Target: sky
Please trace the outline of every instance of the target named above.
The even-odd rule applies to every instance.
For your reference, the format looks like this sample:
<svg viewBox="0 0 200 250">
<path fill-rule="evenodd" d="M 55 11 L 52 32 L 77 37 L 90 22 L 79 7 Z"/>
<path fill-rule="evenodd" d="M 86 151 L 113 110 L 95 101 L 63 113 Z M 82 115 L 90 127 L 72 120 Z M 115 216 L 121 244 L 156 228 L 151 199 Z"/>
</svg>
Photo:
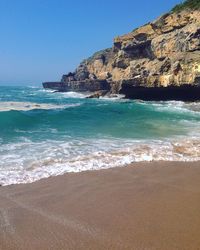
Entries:
<svg viewBox="0 0 200 250">
<path fill-rule="evenodd" d="M 127 0 L 120 1 L 118 0 L 0 0 L 0 85 L 38 85 L 45 81 L 59 81 L 62 75 L 75 69 L 82 60 L 90 56 L 95 52 L 112 46 L 113 38 L 129 32 L 135 28 L 155 19 L 155 18 L 168 11 L 181 0 L 139 0 L 141 1 Z"/>
</svg>

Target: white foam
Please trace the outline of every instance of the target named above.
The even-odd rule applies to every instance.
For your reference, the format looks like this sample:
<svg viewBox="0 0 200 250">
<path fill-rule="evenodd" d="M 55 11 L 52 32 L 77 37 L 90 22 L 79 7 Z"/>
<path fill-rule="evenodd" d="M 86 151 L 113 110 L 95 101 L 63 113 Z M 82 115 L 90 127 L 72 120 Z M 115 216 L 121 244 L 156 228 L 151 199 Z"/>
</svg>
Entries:
<svg viewBox="0 0 200 250">
<path fill-rule="evenodd" d="M 99 99 L 106 100 L 110 100 L 111 101 L 116 100 L 120 100 L 125 98 L 125 95 L 119 94 L 114 94 L 112 95 L 106 96 L 108 95 L 106 95 L 99 98 Z"/>
<path fill-rule="evenodd" d="M 43 109 L 44 110 L 59 109 L 63 109 L 72 107 L 76 107 L 81 105 L 80 103 L 72 104 L 68 104 L 58 105 L 54 104 L 40 103 L 22 102 L 0 102 L 0 112 L 11 111 L 11 110 L 22 111 L 37 110 L 35 109 L 39 110 Z"/>
<path fill-rule="evenodd" d="M 79 99 L 85 98 L 91 94 L 87 92 L 81 92 L 83 93 L 78 92 L 74 92 L 70 91 L 71 92 L 62 92 L 64 93 L 60 92 L 58 93 L 62 95 L 66 98 L 81 98 Z"/>
<path fill-rule="evenodd" d="M 0 184 L 5 185 L 21 183 L 33 182 L 37 180 L 51 176 L 61 175 L 68 172 L 78 172 L 83 171 L 104 169 L 121 166 L 125 166 L 133 162 L 154 161 L 200 161 L 200 139 L 192 138 L 181 138 L 175 140 L 157 141 L 137 141 L 117 139 L 100 139 L 96 140 L 92 139 L 77 140 L 55 141 L 45 141 L 38 143 L 34 143 L 30 141 L 26 141 L 14 144 L 15 143 L 0 146 L 0 160 L 1 164 L 0 169 Z"/>
<path fill-rule="evenodd" d="M 42 92 L 51 93 L 55 93 L 55 90 L 48 89 L 41 88 L 37 90 L 39 91 L 37 92 Z"/>
<path fill-rule="evenodd" d="M 152 105 L 156 110 L 161 111 L 176 112 L 183 113 L 187 113 L 189 112 L 198 115 L 200 114 L 200 102 L 188 102 L 188 103 L 180 101 L 169 101 L 151 102 L 143 102 L 141 101 L 137 103 L 143 105 Z"/>
</svg>

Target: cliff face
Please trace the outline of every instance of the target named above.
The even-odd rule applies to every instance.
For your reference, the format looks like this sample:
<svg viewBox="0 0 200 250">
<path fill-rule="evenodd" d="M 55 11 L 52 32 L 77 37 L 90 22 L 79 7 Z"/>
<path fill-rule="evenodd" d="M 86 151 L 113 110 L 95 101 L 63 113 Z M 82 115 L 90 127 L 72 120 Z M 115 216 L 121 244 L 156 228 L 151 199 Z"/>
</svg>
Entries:
<svg viewBox="0 0 200 250">
<path fill-rule="evenodd" d="M 200 10 L 185 10 L 178 13 L 171 13 L 163 15 L 153 22 L 145 25 L 127 34 L 114 39 L 114 43 L 112 48 L 98 52 L 88 59 L 83 61 L 76 70 L 74 74 L 63 76 L 62 81 L 67 82 L 71 80 L 76 81 L 81 81 L 106 80 L 110 85 L 113 93 L 119 92 L 123 85 L 130 84 L 134 86 L 157 87 L 178 86 L 187 84 L 191 85 L 200 84 Z"/>
<path fill-rule="evenodd" d="M 113 94 L 117 93 L 121 93 L 131 98 L 152 99 L 166 99 L 195 100 L 200 99 L 200 0 L 187 0 L 174 8 L 182 11 L 175 11 L 165 14 L 153 22 L 147 24 L 127 34 L 115 38 L 113 47 L 96 53 L 91 57 L 83 61 L 74 72 L 63 76 L 60 83 L 60 87 L 57 85 L 59 91 L 93 91 L 105 90 Z M 189 94 L 189 87 L 198 86 L 197 92 L 193 88 Z M 46 87 L 51 88 L 51 83 L 43 84 Z M 197 6 L 192 9 L 187 6 Z"/>
<path fill-rule="evenodd" d="M 200 11 L 184 11 L 180 13 L 168 14 L 161 17 L 152 23 L 150 23 L 126 35 L 119 37 L 114 40 L 114 48 L 117 52 L 115 63 L 114 65 L 119 68 L 120 74 L 114 74 L 113 76 L 114 80 L 119 80 L 136 79 L 135 84 L 149 86 L 165 86 L 174 85 L 178 86 L 184 84 L 195 84 L 200 73 Z"/>
</svg>

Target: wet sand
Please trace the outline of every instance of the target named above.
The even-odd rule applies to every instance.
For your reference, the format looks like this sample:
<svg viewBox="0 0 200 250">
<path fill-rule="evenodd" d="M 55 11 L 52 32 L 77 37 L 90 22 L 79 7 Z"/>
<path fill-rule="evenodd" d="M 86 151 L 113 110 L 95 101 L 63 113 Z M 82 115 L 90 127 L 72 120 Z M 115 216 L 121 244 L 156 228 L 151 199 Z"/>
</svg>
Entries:
<svg viewBox="0 0 200 250">
<path fill-rule="evenodd" d="M 31 184 L 15 185 L 0 188 L 0 250 L 22 250 L 71 249 L 75 250 L 84 249 L 88 250 L 107 249 L 137 249 L 145 250 L 164 249 L 196 250 L 200 249 L 200 163 L 177 163 L 161 162 L 157 163 L 139 163 L 128 167 L 86 172 L 75 174 L 68 174 L 39 181 Z"/>
</svg>

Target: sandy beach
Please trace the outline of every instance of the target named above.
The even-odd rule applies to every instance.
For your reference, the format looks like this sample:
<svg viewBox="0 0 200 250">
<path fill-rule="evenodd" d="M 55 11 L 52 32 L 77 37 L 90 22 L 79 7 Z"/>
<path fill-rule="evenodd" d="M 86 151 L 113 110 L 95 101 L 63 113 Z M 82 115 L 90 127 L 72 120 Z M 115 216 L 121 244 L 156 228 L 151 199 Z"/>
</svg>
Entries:
<svg viewBox="0 0 200 250">
<path fill-rule="evenodd" d="M 200 248 L 200 163 L 153 162 L 151 163 L 138 163 L 127 167 L 96 171 L 84 172 L 76 174 L 68 174 L 39 181 L 35 183 L 0 187 L 0 250 L 18 250 L 74 249 L 138 249 L 144 250 L 165 249 L 196 250 Z"/>
</svg>

